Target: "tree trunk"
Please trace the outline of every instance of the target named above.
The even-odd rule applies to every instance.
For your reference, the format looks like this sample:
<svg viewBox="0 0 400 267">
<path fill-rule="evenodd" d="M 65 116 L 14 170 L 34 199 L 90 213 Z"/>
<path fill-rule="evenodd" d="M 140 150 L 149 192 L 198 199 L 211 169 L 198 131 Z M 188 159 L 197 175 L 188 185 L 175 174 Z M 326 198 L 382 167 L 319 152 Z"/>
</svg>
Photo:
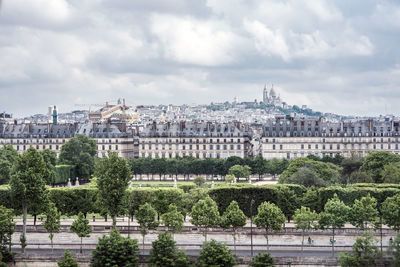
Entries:
<svg viewBox="0 0 400 267">
<path fill-rule="evenodd" d="M 27 205 L 23 205 L 23 229 L 22 234 L 25 238 L 26 241 L 26 232 L 27 216 L 27 207 L 28 209 Z M 25 251 L 25 246 L 26 245 L 22 246 L 22 252 L 24 255 Z"/>
<path fill-rule="evenodd" d="M 51 244 L 52 254 L 54 254 L 53 243 L 53 236 L 52 232 L 50 232 L 50 236 Z"/>
<path fill-rule="evenodd" d="M 269 252 L 269 243 L 268 234 L 266 234 L 267 248 L 267 252 Z"/>
<path fill-rule="evenodd" d="M 37 215 L 36 214 L 32 215 L 34 216 L 34 226 L 36 226 Z"/>
<path fill-rule="evenodd" d="M 303 253 L 304 239 L 304 228 L 302 231 L 302 240 L 301 251 L 301 255 L 303 258 Z"/>
<path fill-rule="evenodd" d="M 144 247 L 145 243 L 144 245 L 145 241 L 145 236 L 146 235 L 142 234 L 142 238 L 143 236 L 142 241 L 142 250 L 144 256 Z"/>
<path fill-rule="evenodd" d="M 82 253 L 82 249 L 83 237 L 81 237 L 80 251 L 81 255 Z"/>
<path fill-rule="evenodd" d="M 333 232 L 332 247 L 332 257 L 334 257 L 334 250 L 335 236 L 335 228 L 333 228 Z"/>
<path fill-rule="evenodd" d="M 234 247 L 234 251 L 236 254 L 236 232 L 237 231 L 233 230 L 233 235 Z"/>
<path fill-rule="evenodd" d="M 204 233 L 205 238 L 205 242 L 207 242 L 207 228 L 205 228 Z"/>
<path fill-rule="evenodd" d="M 112 226 L 114 230 L 116 227 L 116 215 L 112 215 Z"/>
</svg>

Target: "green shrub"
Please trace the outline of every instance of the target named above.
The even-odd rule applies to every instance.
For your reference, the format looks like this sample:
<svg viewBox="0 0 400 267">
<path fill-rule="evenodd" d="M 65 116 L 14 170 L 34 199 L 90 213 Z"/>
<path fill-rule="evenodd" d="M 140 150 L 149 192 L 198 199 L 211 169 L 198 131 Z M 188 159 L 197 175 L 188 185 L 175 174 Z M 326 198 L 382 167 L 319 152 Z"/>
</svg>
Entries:
<svg viewBox="0 0 400 267">
<path fill-rule="evenodd" d="M 74 166 L 70 165 L 56 165 L 55 168 L 55 179 L 53 183 L 56 184 L 58 184 L 67 183 L 69 178 L 71 178 L 75 179 L 74 174 Z"/>
<path fill-rule="evenodd" d="M 189 183 L 185 184 L 179 184 L 178 187 L 179 188 L 183 190 L 185 192 L 183 193 L 187 193 L 192 189 L 197 188 L 197 185 L 193 183 Z"/>
<path fill-rule="evenodd" d="M 276 266 L 273 263 L 273 257 L 268 253 L 262 253 L 264 254 L 259 254 L 255 257 L 253 259 L 250 265 L 252 267 L 272 267 Z"/>
</svg>

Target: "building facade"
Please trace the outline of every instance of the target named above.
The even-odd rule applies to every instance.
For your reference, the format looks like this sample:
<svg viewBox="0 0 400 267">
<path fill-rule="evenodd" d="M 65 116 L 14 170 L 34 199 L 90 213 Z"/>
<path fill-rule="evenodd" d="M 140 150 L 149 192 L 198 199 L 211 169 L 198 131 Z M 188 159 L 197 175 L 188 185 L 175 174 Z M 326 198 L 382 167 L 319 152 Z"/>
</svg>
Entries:
<svg viewBox="0 0 400 267">
<path fill-rule="evenodd" d="M 54 151 L 59 155 L 62 145 L 77 134 L 83 134 L 96 141 L 99 157 L 104 157 L 108 151 L 112 151 L 117 152 L 120 157 L 134 157 L 134 145 L 132 132 L 126 129 L 126 125 L 122 123 L 118 124 L 105 123 L 71 124 L 54 124 L 50 123 L 46 124 L 0 124 L 0 147 L 6 145 L 11 145 L 20 153 L 25 152 L 28 148 L 32 147 L 40 151 L 46 149 Z"/>
<path fill-rule="evenodd" d="M 171 158 L 187 156 L 192 156 L 198 158 L 227 158 L 231 156 L 237 156 L 243 158 L 251 156 L 252 151 L 250 142 L 251 134 L 250 128 L 246 125 L 238 123 L 213 123 L 209 122 L 203 123 L 191 123 L 182 122 L 178 123 L 162 123 L 160 124 L 154 123 L 145 128 L 139 135 L 139 157 L 166 158 Z"/>
<path fill-rule="evenodd" d="M 400 150 L 399 121 L 392 118 L 388 118 L 380 120 L 372 119 L 353 120 L 334 122 L 328 122 L 323 118 L 310 118 L 285 116 L 281 116 L 266 122 L 263 126 L 260 149 L 260 153 L 265 159 L 278 158 L 283 158 L 292 159 L 298 157 L 303 157 L 308 155 L 325 156 L 334 156 L 337 154 L 347 157 L 352 155 L 365 156 L 372 151 L 386 150 L 399 155 Z"/>
</svg>

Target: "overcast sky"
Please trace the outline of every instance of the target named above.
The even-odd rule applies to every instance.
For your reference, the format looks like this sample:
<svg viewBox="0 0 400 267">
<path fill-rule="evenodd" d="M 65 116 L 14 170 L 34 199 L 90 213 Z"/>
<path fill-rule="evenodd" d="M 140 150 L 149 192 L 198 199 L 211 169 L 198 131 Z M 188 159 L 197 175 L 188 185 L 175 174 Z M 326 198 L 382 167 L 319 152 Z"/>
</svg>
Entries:
<svg viewBox="0 0 400 267">
<path fill-rule="evenodd" d="M 19 116 L 46 112 L 49 105 L 57 105 L 62 113 L 77 108 L 76 104 L 98 104 L 124 97 L 129 105 L 203 103 L 230 101 L 236 96 L 242 101 L 261 100 L 264 83 L 270 87 L 272 83 L 285 102 L 292 104 L 306 104 L 315 110 L 353 115 L 376 115 L 389 113 L 399 115 L 400 86 L 400 1 L 338 0 L 161 0 L 3 0 L 0 13 L 0 110 Z"/>
</svg>

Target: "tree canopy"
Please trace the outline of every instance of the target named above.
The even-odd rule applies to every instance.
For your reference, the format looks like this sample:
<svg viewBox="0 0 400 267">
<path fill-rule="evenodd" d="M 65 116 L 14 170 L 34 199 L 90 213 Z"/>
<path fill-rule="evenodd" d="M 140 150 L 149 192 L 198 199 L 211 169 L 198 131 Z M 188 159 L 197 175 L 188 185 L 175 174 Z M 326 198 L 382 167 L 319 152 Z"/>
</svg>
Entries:
<svg viewBox="0 0 400 267">
<path fill-rule="evenodd" d="M 208 195 L 206 198 L 198 201 L 193 207 L 191 213 L 191 223 L 196 226 L 203 227 L 204 231 L 205 240 L 207 241 L 207 229 L 211 227 L 218 226 L 220 221 L 220 217 L 217 205 L 214 200 L 213 201 Z"/>
<path fill-rule="evenodd" d="M 96 167 L 97 186 L 99 190 L 98 195 L 100 201 L 105 211 L 110 214 L 113 220 L 113 228 L 116 224 L 116 216 L 124 212 L 124 201 L 126 197 L 126 190 L 128 187 L 131 176 L 130 168 L 127 163 L 126 159 L 118 157 L 117 153 L 113 152 L 109 152 L 107 157 L 103 158 L 97 162 Z"/>
<path fill-rule="evenodd" d="M 12 145 L 5 145 L 0 148 L 0 185 L 8 183 L 11 177 L 13 164 L 16 162 L 19 156 L 17 151 L 14 149 Z"/>
<path fill-rule="evenodd" d="M 386 151 L 376 151 L 371 153 L 366 157 L 365 157 L 362 165 L 359 170 L 369 173 L 372 177 L 375 183 L 382 183 L 383 181 L 382 170 L 383 170 L 385 165 L 392 163 L 398 162 L 400 161 L 400 157 L 390 152 Z"/>
<path fill-rule="evenodd" d="M 95 157 L 97 153 L 97 146 L 95 140 L 90 139 L 84 135 L 76 135 L 67 142 L 62 146 L 59 158 L 60 163 L 65 164 L 71 165 L 75 166 L 75 173 L 79 178 L 88 179 L 90 178 L 94 171 L 95 161 Z"/>
</svg>

